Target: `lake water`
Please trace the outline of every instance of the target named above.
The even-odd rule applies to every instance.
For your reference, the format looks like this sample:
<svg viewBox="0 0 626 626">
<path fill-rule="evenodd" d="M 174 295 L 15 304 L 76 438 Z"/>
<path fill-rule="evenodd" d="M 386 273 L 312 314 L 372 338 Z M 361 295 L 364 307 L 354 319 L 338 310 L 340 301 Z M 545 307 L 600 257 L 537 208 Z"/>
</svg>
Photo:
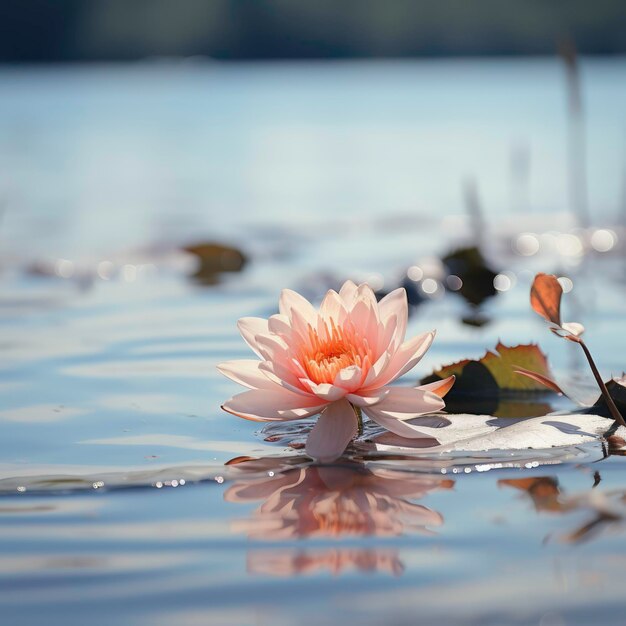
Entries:
<svg viewBox="0 0 626 626">
<path fill-rule="evenodd" d="M 626 60 L 582 61 L 591 227 L 579 229 L 568 198 L 568 122 L 564 72 L 556 60 L 454 61 L 269 65 L 141 64 L 126 67 L 6 68 L 0 70 L 0 486 L 0 610 L 6 625 L 33 624 L 407 624 L 622 624 L 625 605 L 622 578 L 626 560 L 624 462 L 598 442 L 557 452 L 453 455 L 382 455 L 355 448 L 333 467 L 312 466 L 298 447 L 298 433 L 268 431 L 220 411 L 220 404 L 239 389 L 216 372 L 216 363 L 249 355 L 235 327 L 238 317 L 273 314 L 281 287 L 296 288 L 315 301 L 346 278 L 365 280 L 384 291 L 405 282 L 422 300 L 409 321 L 409 335 L 437 327 L 437 340 L 419 366 L 401 381 L 407 385 L 444 363 L 481 355 L 500 340 L 510 345 L 539 341 L 558 375 L 587 390 L 590 380 L 576 347 L 551 336 L 527 303 L 530 283 L 536 271 L 555 272 L 572 280 L 565 316 L 582 321 L 604 377 L 623 371 L 626 132 Z M 446 286 L 442 254 L 478 242 L 505 289 L 475 309 Z M 193 278 L 195 260 L 181 247 L 206 240 L 235 246 L 249 259 L 242 271 Z M 532 398 L 537 413 L 574 407 L 566 399 Z M 473 183 L 483 220 L 469 217 L 462 189 Z M 240 457 L 254 457 L 248 462 L 224 465 Z"/>
</svg>

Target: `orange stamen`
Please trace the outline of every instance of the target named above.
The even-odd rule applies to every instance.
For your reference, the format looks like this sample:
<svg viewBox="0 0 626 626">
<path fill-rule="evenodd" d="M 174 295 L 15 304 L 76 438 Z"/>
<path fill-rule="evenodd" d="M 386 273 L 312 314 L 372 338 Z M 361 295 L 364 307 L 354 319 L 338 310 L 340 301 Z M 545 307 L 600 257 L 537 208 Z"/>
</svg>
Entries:
<svg viewBox="0 0 626 626">
<path fill-rule="evenodd" d="M 336 326 L 334 320 L 330 320 L 330 327 L 327 322 L 318 333 L 309 324 L 308 331 L 308 341 L 303 347 L 299 355 L 299 360 L 311 381 L 318 383 L 333 383 L 337 374 L 344 368 L 356 365 L 362 369 L 373 361 L 371 351 L 366 339 L 360 336 L 352 323 L 347 322 L 341 328 Z"/>
</svg>

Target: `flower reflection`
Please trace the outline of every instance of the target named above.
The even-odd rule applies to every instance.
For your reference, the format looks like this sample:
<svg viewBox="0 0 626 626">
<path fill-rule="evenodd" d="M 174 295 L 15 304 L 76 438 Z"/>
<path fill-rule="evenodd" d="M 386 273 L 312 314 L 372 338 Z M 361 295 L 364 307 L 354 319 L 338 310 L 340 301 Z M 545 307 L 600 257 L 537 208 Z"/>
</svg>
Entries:
<svg viewBox="0 0 626 626">
<path fill-rule="evenodd" d="M 355 549 L 326 549 L 318 551 L 306 550 L 253 550 L 248 554 L 247 568 L 250 573 L 278 576 L 286 576 L 313 574 L 319 571 L 327 571 L 332 574 L 337 575 L 349 570 L 383 573 L 399 577 L 406 570 L 395 549 Z"/>
<path fill-rule="evenodd" d="M 453 488 L 454 481 L 431 476 L 424 476 L 386 469 L 367 469 L 355 463 L 330 466 L 308 466 L 272 476 L 252 476 L 235 482 L 224 494 L 225 500 L 235 503 L 261 502 L 248 518 L 234 523 L 232 530 L 246 534 L 252 540 L 283 540 L 317 538 L 338 538 L 371 536 L 390 537 L 416 533 L 428 535 L 436 534 L 430 528 L 441 526 L 444 520 L 441 514 L 414 501 L 436 490 Z M 395 551 L 388 549 L 341 547 L 329 549 L 256 550 L 249 555 L 248 566 L 251 572 L 281 575 L 308 573 L 321 568 L 336 573 L 352 567 L 361 571 L 378 571 L 399 575 L 404 568 Z"/>
</svg>

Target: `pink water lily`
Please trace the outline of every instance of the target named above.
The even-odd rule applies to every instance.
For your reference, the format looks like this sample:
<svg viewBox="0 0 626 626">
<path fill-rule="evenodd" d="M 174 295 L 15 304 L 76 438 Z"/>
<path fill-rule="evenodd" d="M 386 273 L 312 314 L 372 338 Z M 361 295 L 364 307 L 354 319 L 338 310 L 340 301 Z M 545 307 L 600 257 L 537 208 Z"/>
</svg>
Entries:
<svg viewBox="0 0 626 626">
<path fill-rule="evenodd" d="M 425 436 L 407 420 L 444 408 L 442 397 L 452 385 L 454 377 L 419 387 L 403 388 L 389 385 L 415 366 L 431 345 L 436 332 L 427 332 L 405 341 L 408 311 L 405 289 L 397 289 L 378 302 L 371 288 L 366 283 L 358 286 L 348 280 L 338 292 L 328 291 L 318 311 L 304 297 L 288 289 L 281 293 L 278 314 L 267 319 L 244 317 L 237 323 L 244 339 L 261 360 L 237 360 L 220 364 L 218 368 L 225 376 L 251 389 L 232 398 L 222 406 L 227 412 L 253 421 L 284 421 L 305 418 L 322 413 L 307 439 L 306 452 L 320 461 L 329 461 L 339 457 L 358 432 L 361 411 L 378 424 L 401 436 L 415 438 Z"/>
</svg>

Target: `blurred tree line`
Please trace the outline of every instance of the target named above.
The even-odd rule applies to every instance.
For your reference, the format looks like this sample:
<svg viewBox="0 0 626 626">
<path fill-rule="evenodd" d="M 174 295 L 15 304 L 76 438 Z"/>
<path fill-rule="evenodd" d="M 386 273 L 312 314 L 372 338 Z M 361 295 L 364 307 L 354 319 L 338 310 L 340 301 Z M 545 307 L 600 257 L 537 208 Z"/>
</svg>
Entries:
<svg viewBox="0 0 626 626">
<path fill-rule="evenodd" d="M 399 57 L 416 56 L 550 54 L 555 51 L 555 42 L 562 37 L 572 38 L 581 52 L 588 54 L 626 53 L 626 0 L 201 0 L 0 0 L 0 62 L 124 61 L 157 56 L 187 57 L 200 55 L 218 59 L 249 59 Z"/>
</svg>

